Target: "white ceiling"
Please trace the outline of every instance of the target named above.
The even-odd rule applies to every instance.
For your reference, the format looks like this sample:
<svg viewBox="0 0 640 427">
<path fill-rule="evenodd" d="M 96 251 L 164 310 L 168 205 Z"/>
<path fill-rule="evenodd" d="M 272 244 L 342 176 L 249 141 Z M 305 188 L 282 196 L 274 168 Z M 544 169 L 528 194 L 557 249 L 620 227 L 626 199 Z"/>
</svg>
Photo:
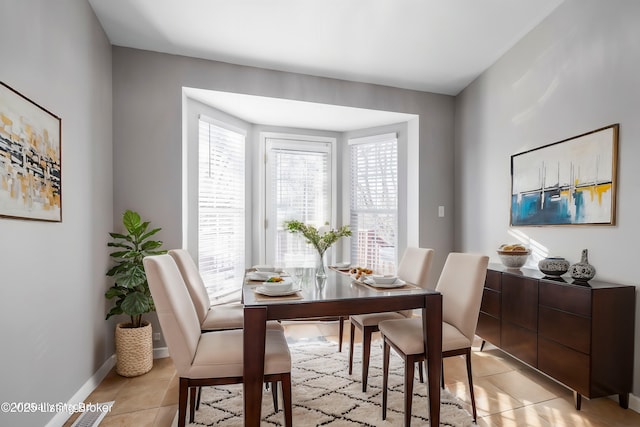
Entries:
<svg viewBox="0 0 640 427">
<path fill-rule="evenodd" d="M 555 9 L 564 0 L 179 0 L 89 0 L 110 41 L 114 45 L 227 62 L 237 64 L 451 95 L 456 95 Z M 261 117 L 256 123 L 266 123 Z"/>
</svg>

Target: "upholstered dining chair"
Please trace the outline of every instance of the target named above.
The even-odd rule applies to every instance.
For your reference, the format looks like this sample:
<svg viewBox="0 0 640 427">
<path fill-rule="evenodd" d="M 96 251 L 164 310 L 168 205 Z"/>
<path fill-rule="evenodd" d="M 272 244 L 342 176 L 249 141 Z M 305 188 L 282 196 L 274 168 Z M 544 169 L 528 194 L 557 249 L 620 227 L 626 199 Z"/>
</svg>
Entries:
<svg viewBox="0 0 640 427">
<path fill-rule="evenodd" d="M 202 386 L 237 384 L 243 382 L 243 331 L 238 329 L 207 332 L 201 332 L 200 323 L 187 289 L 176 263 L 170 255 L 147 256 L 143 261 L 159 321 L 172 359 L 179 377 L 178 426 L 184 427 L 189 389 Z M 264 370 L 265 374 L 264 381 L 281 382 L 283 393 L 285 426 L 292 426 L 291 375 L 291 358 L 283 330 L 268 329 L 266 333 Z"/>
<path fill-rule="evenodd" d="M 474 423 L 477 416 L 473 387 L 471 363 L 471 347 L 475 333 L 489 257 L 482 255 L 463 253 L 449 253 L 435 289 L 442 294 L 443 302 L 442 348 L 444 357 L 465 355 Z M 382 418 L 386 419 L 389 362 L 391 346 L 405 360 L 405 386 L 404 395 L 405 427 L 410 426 L 414 375 L 414 363 L 425 361 L 425 346 L 423 336 L 423 323 L 421 317 L 411 319 L 381 321 L 379 328 L 383 338 L 383 381 Z M 444 375 L 442 380 L 444 388 Z"/>
<path fill-rule="evenodd" d="M 386 320 L 405 319 L 411 315 L 410 311 L 406 312 L 389 312 L 355 315 L 350 317 L 350 321 L 351 327 L 350 332 L 349 367 L 348 371 L 350 375 L 352 374 L 355 331 L 356 326 L 361 331 L 363 340 L 362 371 L 362 391 L 366 392 L 368 380 L 368 376 L 371 342 L 372 334 L 378 331 L 378 323 Z M 407 282 L 421 287 L 426 288 L 428 281 L 429 272 L 432 261 L 434 250 L 432 249 L 413 247 L 408 247 L 403 255 L 397 270 L 397 276 Z"/>
<path fill-rule="evenodd" d="M 197 266 L 188 251 L 184 249 L 172 249 L 167 252 L 174 260 L 183 278 L 196 311 L 200 324 L 201 330 L 208 331 L 234 329 L 242 329 L 244 320 L 243 312 L 244 308 L 242 304 L 237 302 L 216 305 L 212 305 L 208 293 Z M 268 322 L 267 329 L 283 329 L 279 323 L 275 322 Z"/>
<path fill-rule="evenodd" d="M 239 303 L 232 303 L 216 305 L 211 305 L 210 299 L 205 285 L 203 281 L 198 268 L 188 251 L 184 249 L 172 249 L 167 252 L 174 260 L 186 285 L 200 323 L 200 329 L 204 332 L 211 331 L 235 329 L 242 329 L 243 325 L 244 317 L 243 313 L 244 309 L 243 305 Z M 272 392 L 275 412 L 278 412 L 278 405 L 277 386 L 273 384 Z M 267 324 L 267 329 L 284 330 L 279 322 L 270 320 Z M 198 388 L 197 397 L 197 402 L 191 401 L 191 413 L 195 404 L 198 409 L 200 405 L 201 388 Z"/>
</svg>

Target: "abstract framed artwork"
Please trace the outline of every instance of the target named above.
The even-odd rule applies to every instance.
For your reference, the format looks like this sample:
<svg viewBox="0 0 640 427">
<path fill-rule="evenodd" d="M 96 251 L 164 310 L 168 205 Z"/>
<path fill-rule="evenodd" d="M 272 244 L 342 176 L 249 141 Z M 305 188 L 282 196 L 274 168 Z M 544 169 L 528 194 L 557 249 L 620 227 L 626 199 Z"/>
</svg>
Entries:
<svg viewBox="0 0 640 427">
<path fill-rule="evenodd" d="M 617 162 L 619 124 L 615 124 L 580 135 L 511 156 L 511 226 L 582 225 L 616 225 Z"/>
<path fill-rule="evenodd" d="M 62 222 L 61 153 L 61 119 L 0 81 L 0 217 L 57 222 Z"/>
</svg>

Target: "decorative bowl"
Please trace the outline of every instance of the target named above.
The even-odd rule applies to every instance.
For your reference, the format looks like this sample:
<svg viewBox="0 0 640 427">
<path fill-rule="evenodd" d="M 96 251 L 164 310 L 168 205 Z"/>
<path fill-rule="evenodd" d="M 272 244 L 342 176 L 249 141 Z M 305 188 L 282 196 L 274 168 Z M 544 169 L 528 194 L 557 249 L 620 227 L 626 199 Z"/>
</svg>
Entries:
<svg viewBox="0 0 640 427">
<path fill-rule="evenodd" d="M 247 276 L 252 280 L 267 280 L 270 278 L 278 276 L 278 274 L 274 272 L 258 271 L 255 271 L 247 273 Z"/>
<path fill-rule="evenodd" d="M 503 265 L 509 268 L 519 268 L 523 266 L 526 262 L 529 256 L 530 251 L 523 252 L 521 251 L 502 251 L 498 250 L 497 252 Z"/>
<path fill-rule="evenodd" d="M 391 284 L 396 282 L 397 278 L 397 276 L 393 275 L 369 275 L 365 277 L 372 279 L 377 284 Z"/>
<path fill-rule="evenodd" d="M 269 282 L 267 281 L 263 282 L 262 286 L 266 289 L 271 290 L 275 290 L 283 292 L 291 290 L 293 286 L 293 283 L 291 279 L 287 278 L 283 278 L 283 280 L 282 281 L 274 282 Z"/>
<path fill-rule="evenodd" d="M 539 261 L 538 266 L 539 270 L 543 273 L 548 276 L 560 276 L 564 274 L 569 270 L 570 264 L 567 260 L 561 257 L 549 257 Z"/>
<path fill-rule="evenodd" d="M 259 272 L 273 272 L 275 271 L 275 267 L 274 266 L 266 265 L 256 265 L 252 267 Z"/>
</svg>

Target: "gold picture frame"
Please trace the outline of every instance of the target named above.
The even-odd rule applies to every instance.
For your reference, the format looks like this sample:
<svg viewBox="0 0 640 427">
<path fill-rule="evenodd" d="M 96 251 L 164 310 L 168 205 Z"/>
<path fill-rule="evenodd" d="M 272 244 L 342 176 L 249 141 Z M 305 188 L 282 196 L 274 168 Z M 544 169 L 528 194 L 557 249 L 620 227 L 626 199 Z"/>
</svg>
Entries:
<svg viewBox="0 0 640 427">
<path fill-rule="evenodd" d="M 613 124 L 599 129 L 511 156 L 511 173 L 512 179 L 511 202 L 511 226 L 585 225 L 616 225 L 617 165 L 619 124 Z"/>
<path fill-rule="evenodd" d="M 4 83 L 0 81 L 0 217 L 55 222 L 62 222 L 61 128 L 61 119 L 57 116 Z"/>
</svg>

